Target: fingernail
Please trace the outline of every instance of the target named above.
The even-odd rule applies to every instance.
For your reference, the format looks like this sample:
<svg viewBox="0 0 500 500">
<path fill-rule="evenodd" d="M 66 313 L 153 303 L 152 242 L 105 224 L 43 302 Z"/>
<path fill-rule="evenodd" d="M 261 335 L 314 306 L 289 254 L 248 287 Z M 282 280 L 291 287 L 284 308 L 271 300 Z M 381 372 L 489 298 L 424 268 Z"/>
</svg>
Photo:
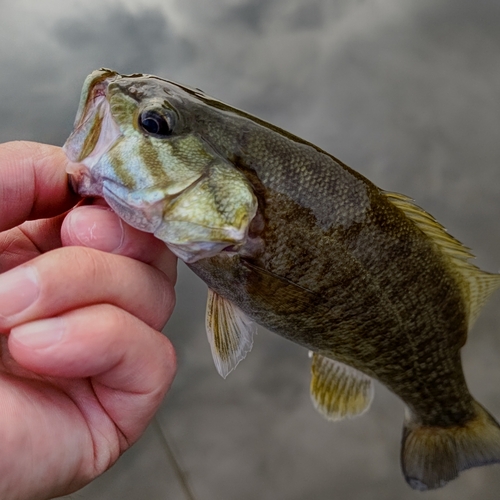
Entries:
<svg viewBox="0 0 500 500">
<path fill-rule="evenodd" d="M 68 216 L 69 228 L 75 239 L 79 241 L 82 245 L 108 252 L 112 252 L 117 250 L 123 245 L 124 234 L 122 222 L 117 215 L 107 208 L 98 206 L 85 206 L 74 209 Z"/>
<path fill-rule="evenodd" d="M 27 347 L 34 349 L 38 349 L 50 347 L 61 340 L 66 330 L 66 321 L 62 318 L 52 318 L 32 322 L 13 328 L 10 334 L 15 341 Z"/>
<path fill-rule="evenodd" d="M 0 317 L 6 318 L 19 313 L 35 302 L 38 297 L 39 293 L 38 281 L 36 271 L 31 267 L 19 267 L 4 273 L 0 275 Z"/>
</svg>

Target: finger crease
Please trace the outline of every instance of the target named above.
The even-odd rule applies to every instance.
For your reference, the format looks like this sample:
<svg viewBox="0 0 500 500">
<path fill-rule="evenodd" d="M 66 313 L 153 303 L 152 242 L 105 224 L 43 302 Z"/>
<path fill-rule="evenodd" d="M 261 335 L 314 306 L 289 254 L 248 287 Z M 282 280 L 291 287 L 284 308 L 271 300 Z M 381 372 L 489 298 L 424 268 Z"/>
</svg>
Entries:
<svg viewBox="0 0 500 500">
<path fill-rule="evenodd" d="M 44 252 L 35 242 L 30 236 L 22 227 L 23 226 L 18 226 L 17 228 L 23 235 L 33 246 L 40 254 L 44 253 Z"/>
</svg>

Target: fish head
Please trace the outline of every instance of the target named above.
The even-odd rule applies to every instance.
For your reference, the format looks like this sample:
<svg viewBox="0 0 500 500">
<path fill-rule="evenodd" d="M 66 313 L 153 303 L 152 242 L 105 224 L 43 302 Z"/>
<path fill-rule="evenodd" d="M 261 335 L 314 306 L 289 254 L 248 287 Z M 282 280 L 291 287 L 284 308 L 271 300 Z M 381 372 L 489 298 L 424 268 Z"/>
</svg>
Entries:
<svg viewBox="0 0 500 500">
<path fill-rule="evenodd" d="M 249 226 L 257 211 L 257 200 L 249 181 L 227 158 L 216 152 L 196 126 L 198 108 L 207 104 L 196 102 L 196 96 L 187 92 L 172 82 L 148 75 L 121 75 L 111 70 L 101 69 L 88 76 L 84 84 L 73 131 L 63 147 L 71 163 L 68 170 L 73 188 L 82 196 L 102 196 L 121 218 L 137 229 L 153 233 L 167 244 L 171 250 L 183 260 L 189 263 L 215 255 L 224 250 L 234 251 L 246 243 Z"/>
</svg>

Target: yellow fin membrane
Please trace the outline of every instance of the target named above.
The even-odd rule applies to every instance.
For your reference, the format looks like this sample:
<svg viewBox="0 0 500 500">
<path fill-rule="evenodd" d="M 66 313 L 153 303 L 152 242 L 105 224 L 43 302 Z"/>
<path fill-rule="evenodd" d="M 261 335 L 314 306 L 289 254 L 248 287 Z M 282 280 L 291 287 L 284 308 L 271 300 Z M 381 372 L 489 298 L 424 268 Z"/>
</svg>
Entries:
<svg viewBox="0 0 500 500">
<path fill-rule="evenodd" d="M 476 417 L 463 425 L 444 428 L 440 427 L 423 426 L 408 413 L 403 432 L 401 459 L 401 463 L 405 479 L 412 488 L 422 491 L 441 487 L 451 480 L 457 477 L 461 471 L 474 467 L 500 462 L 500 427 L 493 417 L 475 401 Z"/>
<path fill-rule="evenodd" d="M 214 361 L 216 368 L 220 375 L 224 378 L 233 370 L 252 348 L 253 340 L 253 336 L 256 331 L 256 324 L 251 320 L 236 306 L 228 300 L 223 298 L 209 288 L 208 295 L 206 317 L 206 330 Z"/>
<path fill-rule="evenodd" d="M 469 327 L 471 327 L 490 294 L 500 287 L 500 275 L 485 272 L 468 261 L 475 256 L 465 246 L 448 233 L 444 227 L 431 215 L 417 205 L 408 197 L 399 193 L 383 192 L 390 202 L 404 212 L 406 216 L 416 224 L 418 228 L 432 240 L 446 257 L 455 271 L 461 278 L 460 286 L 468 307 Z"/>
<path fill-rule="evenodd" d="M 357 416 L 368 410 L 373 398 L 373 383 L 370 377 L 349 366 L 316 353 L 309 352 L 312 359 L 312 377 L 310 390 L 314 406 L 326 418 L 333 421 Z"/>
</svg>

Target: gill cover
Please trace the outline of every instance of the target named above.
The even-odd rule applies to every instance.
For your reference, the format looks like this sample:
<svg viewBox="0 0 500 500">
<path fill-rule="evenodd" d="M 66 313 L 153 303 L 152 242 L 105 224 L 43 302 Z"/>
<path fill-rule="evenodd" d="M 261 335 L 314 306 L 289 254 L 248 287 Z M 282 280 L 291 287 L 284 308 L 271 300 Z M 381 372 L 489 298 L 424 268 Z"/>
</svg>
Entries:
<svg viewBox="0 0 500 500">
<path fill-rule="evenodd" d="M 121 218 L 134 227 L 152 233 L 165 242 L 175 254 L 188 263 L 217 254 L 227 248 L 235 249 L 245 243 L 249 225 L 257 210 L 257 200 L 246 177 L 231 164 L 216 153 L 190 126 L 194 119 L 191 115 L 193 104 L 174 84 L 146 75 L 134 75 L 122 76 L 110 70 L 100 70 L 91 74 L 84 83 L 74 131 L 64 146 L 67 156 L 75 163 L 67 169 L 79 194 L 86 196 L 102 196 Z"/>
</svg>

